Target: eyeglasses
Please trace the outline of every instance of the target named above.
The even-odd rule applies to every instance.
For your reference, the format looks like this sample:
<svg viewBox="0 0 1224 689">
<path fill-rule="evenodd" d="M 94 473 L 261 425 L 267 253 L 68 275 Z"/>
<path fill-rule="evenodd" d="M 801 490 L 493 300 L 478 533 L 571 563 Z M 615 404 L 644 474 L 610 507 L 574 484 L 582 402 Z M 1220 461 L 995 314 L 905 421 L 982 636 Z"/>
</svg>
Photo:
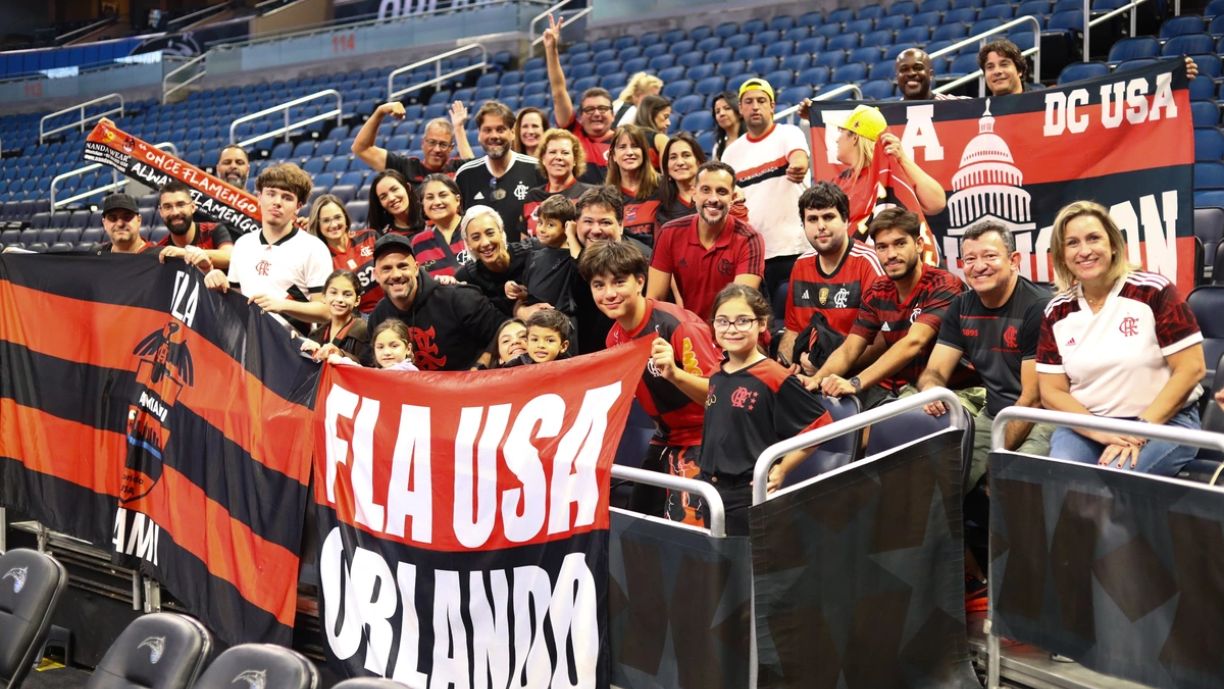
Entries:
<svg viewBox="0 0 1224 689">
<path fill-rule="evenodd" d="M 722 317 L 718 317 L 713 320 L 713 326 L 715 330 L 724 331 L 728 330 L 732 325 L 736 330 L 742 332 L 749 330 L 753 325 L 763 319 L 745 316 L 740 316 L 732 320 Z"/>
<path fill-rule="evenodd" d="M 612 112 L 612 107 L 608 106 L 588 106 L 582 108 L 581 112 L 588 115 L 597 113 L 602 114 L 606 114 Z"/>
<path fill-rule="evenodd" d="M 451 149 L 453 145 L 453 142 L 431 139 L 427 139 L 423 142 L 425 148 L 447 150 Z"/>
</svg>

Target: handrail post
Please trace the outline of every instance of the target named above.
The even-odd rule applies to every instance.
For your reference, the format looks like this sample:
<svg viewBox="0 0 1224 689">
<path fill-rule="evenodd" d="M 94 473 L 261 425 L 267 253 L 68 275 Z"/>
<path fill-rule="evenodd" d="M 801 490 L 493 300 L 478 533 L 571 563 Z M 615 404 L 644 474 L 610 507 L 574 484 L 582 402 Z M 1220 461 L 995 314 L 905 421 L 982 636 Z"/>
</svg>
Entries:
<svg viewBox="0 0 1224 689">
<path fill-rule="evenodd" d="M 940 57 L 958 50 L 973 43 L 984 45 L 988 37 L 1003 33 L 1011 27 L 1029 23 L 1033 28 L 1034 44 L 1033 48 L 1022 52 L 1022 55 L 1032 55 L 1034 64 L 1034 80 L 1040 82 L 1040 58 L 1041 46 L 1040 41 L 1041 23 L 1034 17 L 1030 15 L 1020 16 L 998 26 L 965 38 L 950 45 L 930 53 L 931 58 Z M 979 79 L 979 97 L 984 95 L 985 88 L 982 70 L 979 70 L 934 89 L 934 93 L 942 93 L 961 84 L 971 78 Z"/>
<path fill-rule="evenodd" d="M 231 123 L 229 133 L 229 143 L 244 146 L 283 135 L 288 142 L 290 133 L 293 129 L 330 119 L 334 116 L 338 118 L 342 117 L 343 95 L 333 89 L 326 89 L 296 99 L 236 118 Z M 236 130 L 239 124 L 252 121 L 279 112 L 284 112 L 285 125 L 279 129 L 252 137 L 242 141 L 237 141 Z M 336 101 L 335 111 L 309 117 L 291 122 L 289 116 L 289 109 L 323 97 L 334 97 Z"/>
<path fill-rule="evenodd" d="M 483 70 L 488 68 L 488 50 L 482 43 L 469 43 L 451 50 L 417 62 L 394 69 L 387 76 L 387 101 L 397 100 L 409 93 L 420 90 L 428 86 L 441 83 L 446 79 L 479 69 Z M 394 78 L 401 74 L 409 73 L 420 67 L 425 67 L 434 66 L 436 77 L 397 91 L 394 87 Z M 478 63 L 459 68 L 443 73 L 441 65 L 441 61 L 446 58 L 474 50 L 480 52 L 480 59 Z"/>
<path fill-rule="evenodd" d="M 698 494 L 705 503 L 710 515 L 710 522 L 707 526 L 713 538 L 726 538 L 725 519 L 725 509 L 721 496 L 712 484 L 697 479 L 687 478 L 639 468 L 613 464 L 611 471 L 612 478 L 678 491 Z"/>
<path fill-rule="evenodd" d="M 1083 11 L 1084 15 L 1083 22 L 1084 31 L 1083 32 L 1083 60 L 1086 62 L 1090 60 L 1090 35 L 1091 31 L 1090 20 L 1090 0 L 1084 0 L 1083 5 Z"/>
<path fill-rule="evenodd" d="M 774 462 L 793 451 L 806 449 L 843 435 L 857 431 L 915 409 L 921 409 L 930 402 L 941 401 L 950 408 L 957 408 L 961 403 L 954 393 L 946 388 L 934 387 L 914 395 L 897 400 L 778 442 L 766 448 L 756 460 L 753 479 L 753 505 L 760 504 L 768 499 L 767 489 L 768 473 Z M 965 430 L 965 414 L 948 414 L 949 428 Z"/>
<path fill-rule="evenodd" d="M 114 114 L 123 117 L 125 110 L 125 99 L 121 93 L 111 93 L 70 106 L 61 110 L 44 115 L 40 120 L 39 127 L 39 144 L 43 143 L 49 135 L 79 127 L 83 134 L 85 123 Z M 76 112 L 80 112 L 79 120 L 66 125 L 62 125 L 48 130 L 46 126 L 47 121 L 62 115 Z M 116 99 L 120 103 L 117 107 L 86 117 L 85 112 L 88 106 L 107 101 Z"/>
</svg>

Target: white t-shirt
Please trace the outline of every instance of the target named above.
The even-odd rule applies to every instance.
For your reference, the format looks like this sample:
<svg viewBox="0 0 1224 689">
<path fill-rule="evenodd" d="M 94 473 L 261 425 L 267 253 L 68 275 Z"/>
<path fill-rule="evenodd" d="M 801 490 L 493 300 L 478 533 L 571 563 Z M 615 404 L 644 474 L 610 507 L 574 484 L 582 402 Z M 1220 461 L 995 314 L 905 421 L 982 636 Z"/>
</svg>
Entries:
<svg viewBox="0 0 1224 689">
<path fill-rule="evenodd" d="M 290 297 L 300 301 L 315 293 L 321 292 L 328 277 L 333 269 L 331 256 L 325 244 L 317 238 L 296 228 L 274 244 L 268 244 L 261 231 L 248 233 L 238 238 L 233 245 L 227 277 L 230 284 L 247 296 L 266 295 L 278 298 Z"/>
<path fill-rule="evenodd" d="M 789 156 L 796 151 L 809 152 L 808 143 L 801 129 L 793 125 L 775 123 L 760 139 L 746 133 L 729 144 L 719 159 L 735 168 L 737 185 L 743 189 L 750 223 L 764 238 L 766 258 L 803 254 L 811 248 L 804 234 L 798 210 L 798 200 L 804 189 L 803 185 L 793 183 L 785 177 Z"/>
<path fill-rule="evenodd" d="M 1167 278 L 1154 273 L 1134 272 L 1116 283 L 1099 312 L 1094 315 L 1078 288 L 1074 293 L 1057 295 L 1047 305 L 1039 339 L 1036 368 L 1039 373 L 1064 373 L 1069 381 L 1071 395 L 1095 415 L 1118 418 L 1133 418 L 1143 412 L 1172 376 L 1165 357 L 1202 342 L 1203 337 L 1190 309 Z M 1195 402 L 1203 392 L 1197 385 L 1187 398 L 1186 405 Z"/>
</svg>

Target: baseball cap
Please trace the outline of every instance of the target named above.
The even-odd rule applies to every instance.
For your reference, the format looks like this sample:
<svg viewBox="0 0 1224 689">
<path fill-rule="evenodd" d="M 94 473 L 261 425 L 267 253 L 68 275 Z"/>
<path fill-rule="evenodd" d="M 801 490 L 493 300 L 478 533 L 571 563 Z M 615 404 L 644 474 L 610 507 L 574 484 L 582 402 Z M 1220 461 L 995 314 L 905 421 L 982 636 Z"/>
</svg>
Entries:
<svg viewBox="0 0 1224 689">
<path fill-rule="evenodd" d="M 118 209 L 126 210 L 135 214 L 139 214 L 139 208 L 135 200 L 130 195 L 122 193 L 115 193 L 104 197 L 102 214 Z"/>
<path fill-rule="evenodd" d="M 858 105 L 841 127 L 874 142 L 887 129 L 887 122 L 878 108 L 865 105 Z"/>
<path fill-rule="evenodd" d="M 771 101 L 776 101 L 774 90 L 769 82 L 762 78 L 754 78 L 747 79 L 741 86 L 738 91 L 738 98 L 742 99 L 746 92 L 752 90 L 762 90 L 768 95 Z"/>
<path fill-rule="evenodd" d="M 373 253 L 374 260 L 377 261 L 383 254 L 393 252 L 399 252 L 414 256 L 411 242 L 409 238 L 397 233 L 392 232 L 385 235 L 377 240 L 374 246 Z"/>
</svg>

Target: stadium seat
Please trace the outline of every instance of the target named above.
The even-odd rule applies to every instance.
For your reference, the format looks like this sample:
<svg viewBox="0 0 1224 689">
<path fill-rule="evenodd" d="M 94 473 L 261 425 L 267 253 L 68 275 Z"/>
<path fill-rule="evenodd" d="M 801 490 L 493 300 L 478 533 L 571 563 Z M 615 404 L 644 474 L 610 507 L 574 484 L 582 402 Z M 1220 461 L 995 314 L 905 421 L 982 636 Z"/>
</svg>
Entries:
<svg viewBox="0 0 1224 689">
<path fill-rule="evenodd" d="M 252 681 L 250 686 L 280 689 L 315 689 L 318 685 L 318 671 L 311 662 L 296 652 L 284 647 L 270 644 L 242 644 L 228 649 L 211 662 L 194 685 L 194 689 L 233 689 L 234 682 L 240 682 L 244 674 L 254 672 L 257 667 L 259 683 Z"/>
<path fill-rule="evenodd" d="M 827 50 L 834 51 L 844 51 L 859 47 L 860 43 L 860 34 L 856 33 L 839 33 L 841 34 L 829 38 L 827 42 Z"/>
<path fill-rule="evenodd" d="M 814 65 L 827 67 L 831 69 L 844 64 L 846 58 L 846 54 L 844 50 L 835 50 L 829 49 L 817 55 L 814 61 Z"/>
<path fill-rule="evenodd" d="M 1125 72 L 1134 69 L 1139 69 L 1147 67 L 1155 63 L 1158 58 L 1137 58 L 1123 61 L 1115 66 L 1115 73 Z"/>
<path fill-rule="evenodd" d="M 1066 10 L 1051 14 L 1046 24 L 1046 31 L 1066 31 L 1078 33 L 1082 33 L 1084 28 L 1083 17 L 1082 10 Z"/>
<path fill-rule="evenodd" d="M 1211 267 L 1213 281 L 1217 281 L 1216 275 L 1214 271 L 1215 259 L 1221 243 L 1224 239 L 1224 208 L 1214 207 L 1199 207 L 1194 209 L 1194 235 L 1203 245 L 1204 268 Z M 1219 279 L 1224 281 L 1224 274 Z"/>
<path fill-rule="evenodd" d="M 896 34 L 895 40 L 896 44 L 907 47 L 925 45 L 929 40 L 932 27 L 924 24 L 916 25 L 912 22 L 909 27 L 901 30 Z"/>
<path fill-rule="evenodd" d="M 1224 207 L 1224 190 L 1200 190 L 1193 192 L 1194 204 L 1195 208 L 1212 207 Z"/>
<path fill-rule="evenodd" d="M 850 8 L 840 8 L 830 11 L 826 19 L 827 23 L 834 23 L 843 24 L 853 18 L 853 10 Z"/>
<path fill-rule="evenodd" d="M 1215 17 L 1224 15 L 1224 0 L 1211 0 L 1207 5 L 1203 13 L 1205 17 Z"/>
<path fill-rule="evenodd" d="M 833 81 L 846 82 L 860 82 L 866 79 L 867 72 L 867 68 L 865 64 L 856 62 L 842 65 L 834 69 L 831 77 Z"/>
<path fill-rule="evenodd" d="M 1203 346 L 1204 356 L 1208 368 L 1204 383 L 1208 383 L 1215 375 L 1215 366 L 1224 354 L 1224 286 L 1217 284 L 1197 287 L 1187 296 L 1187 302 L 1197 321 L 1203 336 Z"/>
<path fill-rule="evenodd" d="M 1201 76 L 1206 76 L 1212 79 L 1218 79 L 1224 72 L 1224 60 L 1219 55 L 1211 54 L 1196 54 L 1191 56 L 1196 63 Z"/>
<path fill-rule="evenodd" d="M 884 79 L 875 79 L 862 84 L 863 100 L 892 100 L 895 96 L 895 82 Z"/>
<path fill-rule="evenodd" d="M 702 52 L 707 52 L 722 47 L 723 41 L 722 37 L 716 36 L 710 36 L 698 41 L 695 46 L 695 49 Z"/>
<path fill-rule="evenodd" d="M 794 82 L 794 73 L 788 70 L 776 70 L 765 74 L 765 79 L 774 87 L 775 91 L 791 86 Z"/>
<path fill-rule="evenodd" d="M 1141 58 L 1153 58 L 1160 55 L 1160 44 L 1158 40 L 1149 36 L 1124 38 L 1117 41 L 1111 46 L 1108 54 L 1107 61 L 1112 64 L 1116 64 L 1129 60 Z"/>
<path fill-rule="evenodd" d="M 949 428 L 950 422 L 949 414 L 939 417 L 934 417 L 926 413 L 921 409 L 911 409 L 901 414 L 877 423 L 871 426 L 864 457 L 868 457 L 887 452 L 893 449 Z M 973 448 L 973 420 L 963 406 L 957 403 L 950 413 L 960 415 L 966 429 L 961 441 L 962 461 L 962 470 L 967 472 Z"/>
<path fill-rule="evenodd" d="M 724 46 L 733 49 L 733 50 L 749 44 L 752 40 L 750 34 L 738 34 L 724 39 Z"/>
<path fill-rule="evenodd" d="M 1193 122 L 1195 127 L 1214 127 L 1220 125 L 1220 106 L 1215 100 L 1198 100 L 1191 103 Z M 1200 178 L 1196 169 L 1196 176 L 1195 180 L 1196 188 L 1200 188 L 1199 186 Z"/>
<path fill-rule="evenodd" d="M 856 460 L 859 456 L 861 433 L 856 431 L 839 436 L 819 445 L 812 449 L 804 460 L 793 468 L 784 481 L 783 486 L 791 486 L 813 477 L 846 465 Z M 860 413 L 859 400 L 854 395 L 837 398 L 821 396 L 819 400 L 835 422 Z"/>
<path fill-rule="evenodd" d="M 423 686 L 419 687 L 407 686 L 399 682 L 383 678 L 352 678 L 333 685 L 333 689 L 423 689 Z"/>
<path fill-rule="evenodd" d="M 796 82 L 799 85 L 803 85 L 813 87 L 828 83 L 830 81 L 831 71 L 829 67 L 825 66 L 816 66 L 807 69 L 799 73 Z"/>
<path fill-rule="evenodd" d="M 895 34 L 896 32 L 908 27 L 910 22 L 910 17 L 906 15 L 889 15 L 876 21 L 876 31 L 886 31 Z"/>
<path fill-rule="evenodd" d="M 21 686 L 28 672 L 41 658 L 42 645 L 50 630 L 52 617 L 68 582 L 67 571 L 54 557 L 34 550 L 14 548 L 0 556 L 0 602 L 0 687 L 15 689 Z"/>
<path fill-rule="evenodd" d="M 1167 19 L 1162 23 L 1158 35 L 1162 39 L 1170 39 L 1176 36 L 1202 33 L 1205 29 L 1204 20 L 1202 16 L 1194 15 L 1184 15 Z"/>
<path fill-rule="evenodd" d="M 1162 56 L 1174 56 L 1204 54 L 1214 52 L 1215 41 L 1211 36 L 1205 33 L 1197 34 L 1185 34 L 1174 36 L 1167 41 L 1162 49 Z"/>
<path fill-rule="evenodd" d="M 695 93 L 702 95 L 712 95 L 723 91 L 726 85 L 726 77 L 721 75 L 717 75 L 708 77 L 697 82 L 695 88 Z"/>
<path fill-rule="evenodd" d="M 85 689 L 116 689 L 120 687 L 138 687 L 150 689 L 188 689 L 196 679 L 211 651 L 212 637 L 200 623 L 190 617 L 169 613 L 151 613 L 138 618 L 129 624 L 110 646 L 85 685 Z"/>
<path fill-rule="evenodd" d="M 968 24 L 956 22 L 943 24 L 934 29 L 930 40 L 936 41 L 943 40 L 956 41 L 967 37 Z"/>
<path fill-rule="evenodd" d="M 1050 2 L 1047 0 L 1028 0 L 1021 3 L 1016 7 L 1014 17 L 1030 16 L 1035 16 L 1040 20 L 1050 12 Z"/>
<path fill-rule="evenodd" d="M 897 0 L 889 5 L 886 12 L 887 16 L 912 16 L 918 12 L 918 4 L 912 0 Z M 928 2 L 923 2 L 924 7 Z"/>
<path fill-rule="evenodd" d="M 1073 62 L 1064 67 L 1059 76 L 1057 82 L 1060 85 L 1081 80 L 1109 75 L 1109 68 L 1106 63 L 1098 61 L 1090 62 Z"/>
<path fill-rule="evenodd" d="M 1195 128 L 1194 133 L 1196 162 L 1215 162 L 1224 158 L 1224 135 L 1218 127 L 1206 127 L 1204 128 Z"/>
</svg>

